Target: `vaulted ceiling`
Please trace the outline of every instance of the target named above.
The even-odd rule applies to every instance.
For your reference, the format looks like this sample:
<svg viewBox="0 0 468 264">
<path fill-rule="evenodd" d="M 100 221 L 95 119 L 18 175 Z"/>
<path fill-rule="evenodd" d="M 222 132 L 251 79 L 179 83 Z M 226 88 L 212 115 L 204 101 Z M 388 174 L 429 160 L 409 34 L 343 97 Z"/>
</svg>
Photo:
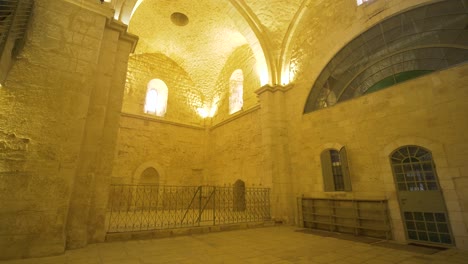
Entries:
<svg viewBox="0 0 468 264">
<path fill-rule="evenodd" d="M 281 73 L 281 63 L 278 56 L 283 48 L 283 42 L 291 22 L 303 3 L 309 1 L 295 0 L 205 0 L 200 1 L 186 0 L 114 0 L 116 12 L 115 18 L 129 25 L 129 32 L 139 36 L 139 42 L 135 54 L 154 53 L 161 53 L 172 59 L 188 72 L 192 79 L 203 93 L 208 94 L 212 91 L 222 69 L 226 61 L 235 49 L 246 44 L 250 46 L 255 56 L 257 63 L 257 68 L 262 84 L 273 84 L 280 83 Z M 189 22 L 184 25 L 177 25 L 177 21 L 181 22 L 179 16 L 174 23 L 170 16 L 175 13 L 185 14 Z"/>
<path fill-rule="evenodd" d="M 216 83 L 223 68 L 230 55 L 240 46 L 249 45 L 256 59 L 258 74 L 262 84 L 288 84 L 294 77 L 290 65 L 292 50 L 300 46 L 300 53 L 309 54 L 323 53 L 323 50 L 314 50 L 314 46 L 308 50 L 302 51 L 303 41 L 300 36 L 310 31 L 314 34 L 305 41 L 322 41 L 315 36 L 326 31 L 333 21 L 339 26 L 346 28 L 352 23 L 362 30 L 356 40 L 349 39 L 350 43 L 335 56 L 347 58 L 345 62 L 334 68 L 334 73 L 326 70 L 337 65 L 337 60 L 332 60 L 325 68 L 312 89 L 306 107 L 306 112 L 322 107 L 324 99 L 329 107 L 335 103 L 334 98 L 328 98 L 328 91 L 335 89 L 340 96 L 339 101 L 364 93 L 370 87 L 389 76 L 384 74 L 376 75 L 372 79 L 348 77 L 340 72 L 350 73 L 350 68 L 355 69 L 363 63 L 355 63 L 359 59 L 366 61 L 373 57 L 374 61 L 383 63 L 382 56 L 386 54 L 388 62 L 396 58 L 394 53 L 376 52 L 389 50 L 389 36 L 397 40 L 391 47 L 419 46 L 425 48 L 429 43 L 431 48 L 438 43 L 426 41 L 429 33 L 444 40 L 451 36 L 466 36 L 466 9 L 454 16 L 446 11 L 461 9 L 456 6 L 466 6 L 466 0 L 441 1 L 437 0 L 385 1 L 377 0 L 371 1 L 359 8 L 354 0 L 196 0 L 105 0 L 113 5 L 115 12 L 115 18 L 130 26 L 128 31 L 140 37 L 135 54 L 160 53 L 172 59 L 188 73 L 200 92 L 208 98 L 213 98 Z M 397 14 L 386 13 L 389 22 L 381 23 L 374 19 L 384 10 L 404 10 Z M 328 83 L 344 83 L 340 89 L 327 87 L 322 84 L 329 79 Z M 348 94 L 343 92 L 351 80 L 358 80 Z M 365 28 L 359 25 L 373 19 L 372 28 Z M 378 64 L 374 63 L 365 73 L 374 72 Z M 419 50 L 408 55 L 421 59 Z M 417 34 L 407 34 L 407 28 L 416 30 Z M 461 46 L 466 52 L 466 40 L 462 38 Z M 441 55 L 438 61 L 447 60 L 447 55 Z M 381 32 L 385 23 L 389 24 L 387 31 Z M 432 49 L 425 53 L 431 56 L 436 52 Z M 437 46 L 439 54 L 448 54 Z M 175 19 L 170 17 L 175 13 L 181 13 Z M 418 67 L 414 69 L 437 70 L 433 67 L 429 69 Z M 423 7 L 426 3 L 436 8 Z M 368 50 L 376 50 L 371 55 Z M 395 70 L 393 75 L 401 73 Z M 353 49 L 354 45 L 361 49 Z M 376 41 L 382 39 L 387 41 Z"/>
</svg>

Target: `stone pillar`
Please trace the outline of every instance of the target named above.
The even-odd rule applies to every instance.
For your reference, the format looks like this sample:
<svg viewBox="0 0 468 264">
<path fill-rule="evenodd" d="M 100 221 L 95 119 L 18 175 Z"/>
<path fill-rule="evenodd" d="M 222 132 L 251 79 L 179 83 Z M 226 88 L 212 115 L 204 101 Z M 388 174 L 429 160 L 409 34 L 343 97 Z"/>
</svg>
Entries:
<svg viewBox="0 0 468 264">
<path fill-rule="evenodd" d="M 134 49 L 137 38 L 126 33 L 126 26 L 120 24 L 112 19 L 108 19 L 104 31 L 101 43 L 95 84 L 91 96 L 85 128 L 85 135 L 81 148 L 78 167 L 74 182 L 67 224 L 67 249 L 84 247 L 91 241 L 103 241 L 105 236 L 105 213 L 111 170 L 110 166 L 113 156 L 118 132 L 120 112 L 122 105 L 128 59 L 129 55 Z"/>
<path fill-rule="evenodd" d="M 285 109 L 285 92 L 291 88 L 291 86 L 272 86 L 266 85 L 256 91 L 259 98 L 261 108 L 260 113 L 262 136 L 263 164 L 263 172 L 266 178 L 271 179 L 271 183 L 272 189 L 270 198 L 271 200 L 271 215 L 274 220 L 289 224 L 294 222 L 294 198 L 292 190 L 292 181 L 290 173 L 290 168 L 287 123 Z"/>
<path fill-rule="evenodd" d="M 128 67 L 129 54 L 134 52 L 138 38 L 126 32 L 127 27 L 112 20 L 107 25 L 107 30 L 112 30 L 113 34 L 117 34 L 118 38 L 112 40 L 117 44 L 113 67 L 109 67 L 109 74 L 113 75 L 109 80 L 110 92 L 108 96 L 106 116 L 104 122 L 103 137 L 101 143 L 101 149 L 97 159 L 96 176 L 92 196 L 89 220 L 88 223 L 88 242 L 104 242 L 106 233 L 105 224 L 107 207 L 109 195 L 114 157 L 117 145 L 118 133 L 120 126 L 120 119 L 124 93 L 126 78 Z"/>
</svg>

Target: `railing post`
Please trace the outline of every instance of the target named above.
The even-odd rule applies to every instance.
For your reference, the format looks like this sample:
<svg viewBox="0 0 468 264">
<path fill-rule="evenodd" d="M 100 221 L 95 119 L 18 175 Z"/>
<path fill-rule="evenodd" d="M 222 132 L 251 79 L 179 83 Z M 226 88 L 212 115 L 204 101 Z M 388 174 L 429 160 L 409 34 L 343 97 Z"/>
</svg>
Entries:
<svg viewBox="0 0 468 264">
<path fill-rule="evenodd" d="M 199 189 L 200 190 L 199 197 L 199 213 L 198 222 L 198 226 L 200 226 L 201 219 L 202 209 L 202 186 L 200 186 Z"/>
<path fill-rule="evenodd" d="M 213 186 L 213 225 L 216 225 L 216 188 L 217 187 Z"/>
</svg>

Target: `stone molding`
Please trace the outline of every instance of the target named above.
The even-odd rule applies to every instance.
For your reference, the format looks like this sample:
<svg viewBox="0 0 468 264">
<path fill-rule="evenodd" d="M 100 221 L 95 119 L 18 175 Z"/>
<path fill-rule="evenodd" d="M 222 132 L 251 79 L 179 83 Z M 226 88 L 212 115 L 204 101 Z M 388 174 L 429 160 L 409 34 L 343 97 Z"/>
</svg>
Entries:
<svg viewBox="0 0 468 264">
<path fill-rule="evenodd" d="M 201 130 L 205 130 L 205 128 L 201 126 L 187 124 L 179 123 L 162 119 L 156 118 L 157 117 L 143 116 L 129 113 L 121 112 L 121 116 L 124 117 L 130 118 L 137 119 L 159 123 L 167 124 L 176 126 L 188 128 Z"/>
<path fill-rule="evenodd" d="M 262 87 L 255 91 L 255 93 L 259 96 L 265 92 L 286 92 L 293 88 L 294 85 L 293 84 L 283 85 L 270 85 L 269 84 L 262 86 Z"/>
<path fill-rule="evenodd" d="M 259 104 L 256 105 L 246 110 L 242 110 L 234 114 L 227 119 L 220 122 L 214 125 L 213 124 L 210 128 L 209 127 L 210 131 L 215 129 L 226 124 L 231 122 L 237 119 L 249 114 L 258 110 L 261 108 Z"/>
<path fill-rule="evenodd" d="M 139 39 L 139 37 L 135 35 L 128 32 L 127 33 L 128 26 L 119 21 L 118 21 L 113 18 L 107 18 L 106 24 L 106 28 L 109 29 L 119 32 L 119 39 L 125 41 L 126 41 L 132 44 L 131 53 L 134 53 L 135 50 Z"/>
</svg>

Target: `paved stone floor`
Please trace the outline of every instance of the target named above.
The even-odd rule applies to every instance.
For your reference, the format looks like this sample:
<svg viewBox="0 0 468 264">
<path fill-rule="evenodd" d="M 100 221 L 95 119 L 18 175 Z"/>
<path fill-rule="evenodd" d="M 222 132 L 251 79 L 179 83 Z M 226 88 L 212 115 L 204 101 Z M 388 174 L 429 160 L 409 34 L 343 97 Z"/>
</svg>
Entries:
<svg viewBox="0 0 468 264">
<path fill-rule="evenodd" d="M 60 256 L 0 262 L 0 264 L 72 264 L 76 263 L 85 264 L 109 264 L 192 263 L 308 263 L 365 263 L 376 264 L 399 263 L 438 263 L 442 264 L 453 263 L 468 264 L 468 251 L 462 251 L 454 249 L 439 251 L 435 249 L 403 245 L 387 242 L 378 242 L 374 240 L 349 236 L 335 235 L 331 236 L 326 233 L 303 231 L 295 227 L 287 226 L 272 227 L 222 232 L 158 239 L 94 244 L 82 249 L 68 251 Z"/>
</svg>

